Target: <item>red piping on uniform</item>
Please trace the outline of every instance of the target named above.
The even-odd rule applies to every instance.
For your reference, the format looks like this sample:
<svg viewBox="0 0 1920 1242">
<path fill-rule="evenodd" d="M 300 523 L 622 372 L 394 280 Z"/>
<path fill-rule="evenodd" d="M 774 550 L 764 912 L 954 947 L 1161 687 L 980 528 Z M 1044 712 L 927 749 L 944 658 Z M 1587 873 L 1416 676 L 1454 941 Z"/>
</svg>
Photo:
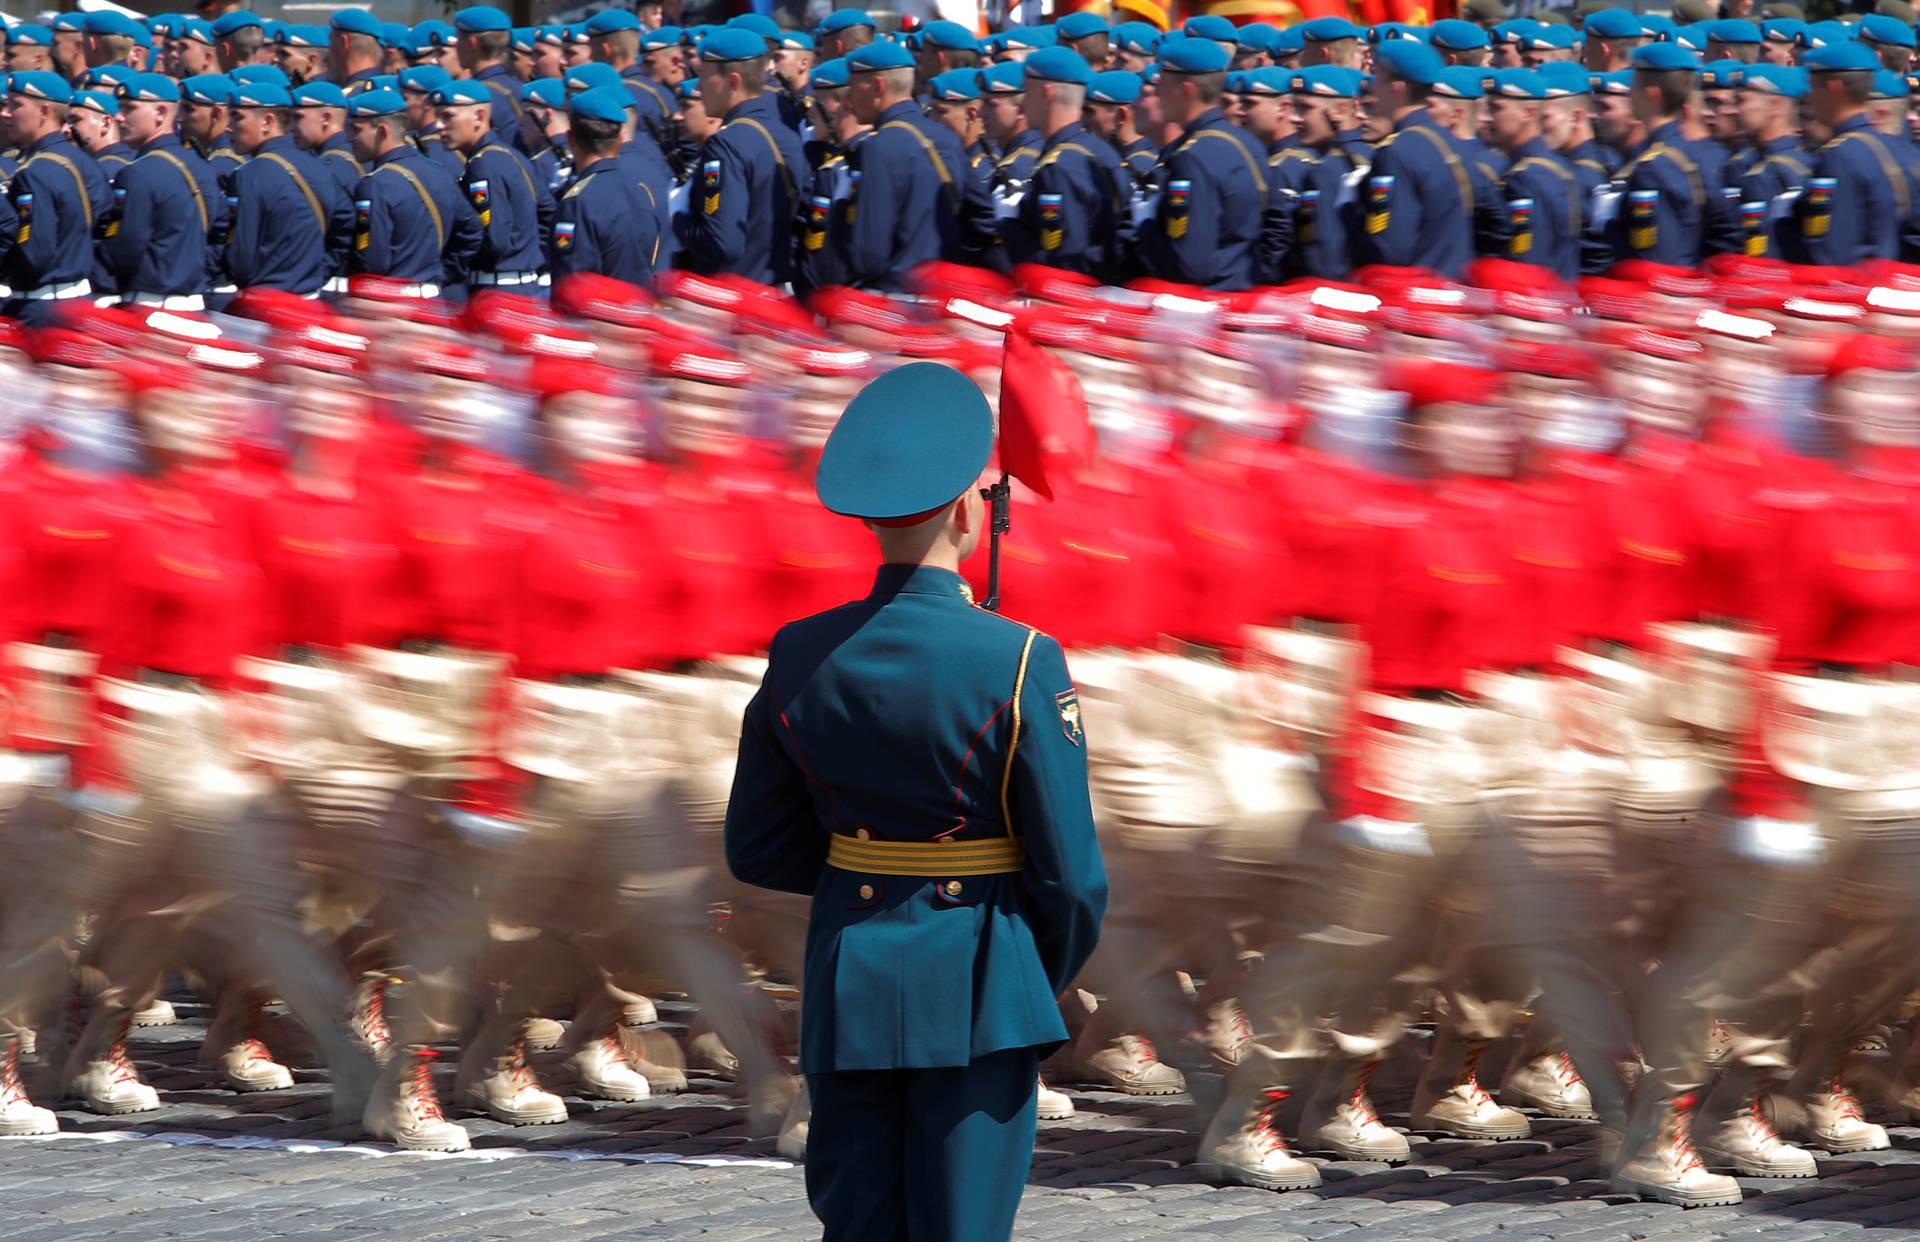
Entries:
<svg viewBox="0 0 1920 1242">
<path fill-rule="evenodd" d="M 796 734 L 782 709 L 779 713 L 780 722 L 789 734 L 792 754 L 806 781 L 822 790 L 831 809 L 829 817 L 832 824 L 837 825 L 842 823 L 837 814 L 837 800 L 831 788 L 815 778 L 800 751 Z"/>
<path fill-rule="evenodd" d="M 969 766 L 979 742 L 1012 703 L 1011 699 L 1000 706 L 976 735 L 965 756 L 953 786 L 956 815 L 963 795 L 960 782 Z M 942 840 L 950 837 L 967 826 L 967 817 L 959 814 L 957 823 L 951 828 L 935 835 L 934 840 Z"/>
</svg>

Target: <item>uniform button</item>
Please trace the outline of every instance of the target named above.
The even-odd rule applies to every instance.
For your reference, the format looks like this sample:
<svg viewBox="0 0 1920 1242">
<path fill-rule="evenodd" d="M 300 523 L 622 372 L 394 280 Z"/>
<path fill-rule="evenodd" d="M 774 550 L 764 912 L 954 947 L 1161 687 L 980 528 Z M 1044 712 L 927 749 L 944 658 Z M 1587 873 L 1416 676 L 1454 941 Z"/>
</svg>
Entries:
<svg viewBox="0 0 1920 1242">
<path fill-rule="evenodd" d="M 963 887 L 960 881 L 956 880 L 951 880 L 946 883 L 944 887 L 946 895 L 950 898 L 956 898 L 961 895 Z"/>
<path fill-rule="evenodd" d="M 874 896 L 875 891 L 872 885 L 868 884 L 862 884 L 858 891 L 859 897 L 863 900 L 872 900 Z"/>
<path fill-rule="evenodd" d="M 855 839 L 862 841 L 866 841 L 871 839 L 871 833 L 867 830 L 863 828 L 857 830 L 855 834 Z"/>
</svg>

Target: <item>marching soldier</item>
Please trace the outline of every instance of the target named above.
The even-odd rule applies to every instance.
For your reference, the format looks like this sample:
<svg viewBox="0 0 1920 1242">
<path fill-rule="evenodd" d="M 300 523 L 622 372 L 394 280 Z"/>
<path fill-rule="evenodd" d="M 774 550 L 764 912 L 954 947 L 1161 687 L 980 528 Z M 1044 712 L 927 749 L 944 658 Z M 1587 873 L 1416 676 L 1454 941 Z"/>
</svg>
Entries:
<svg viewBox="0 0 1920 1242">
<path fill-rule="evenodd" d="M 1788 257 L 1815 264 L 1844 266 L 1877 258 L 1899 258 L 1913 231 L 1915 184 L 1889 149 L 1889 139 L 1875 129 L 1866 112 L 1878 59 L 1865 47 L 1849 41 L 1814 49 L 1801 58 L 1809 76 L 1808 104 L 1811 115 L 1830 136 L 1817 155 L 1811 174 L 1786 226 Z"/>
<path fill-rule="evenodd" d="M 1038 1060 L 1066 1037 L 1053 1003 L 1094 948 L 1107 890 L 1091 819 L 1079 705 L 1057 642 L 971 606 L 957 568 L 977 546 L 985 516 L 974 487 L 992 446 L 992 411 L 970 380 L 936 363 L 904 366 L 869 386 L 848 408 L 823 453 L 817 488 L 828 509 L 863 519 L 877 535 L 885 562 L 868 599 L 788 626 L 773 640 L 765 682 L 747 709 L 726 829 L 728 866 L 745 883 L 812 896 L 801 1064 L 813 1102 L 807 1166 L 809 1199 L 831 1238 L 884 1230 L 933 1239 L 1008 1238 L 1032 1156 Z M 883 653 L 903 645 L 945 653 L 943 671 L 900 700 L 910 662 Z M 933 841 L 924 816 L 897 812 L 902 790 L 938 788 L 944 845 Z M 975 964 L 1009 953 L 1025 973 L 976 977 Z M 951 784 L 969 750 L 986 782 Z M 874 749 L 900 748 L 899 761 L 875 765 Z M 882 704 L 915 703 L 906 715 Z"/>
<path fill-rule="evenodd" d="M 1438 55 L 1422 45 L 1397 40 L 1376 50 L 1370 107 L 1378 119 L 1392 124 L 1392 133 L 1378 145 L 1367 179 L 1362 183 L 1355 240 L 1356 265 L 1424 266 L 1447 276 L 1457 276 L 1473 256 L 1474 189 L 1469 172 L 1452 139 L 1424 105 L 1444 70 Z"/>
<path fill-rule="evenodd" d="M 1781 258 L 1779 228 L 1811 173 L 1811 160 L 1802 143 L 1798 115 L 1809 86 L 1806 71 L 1798 67 L 1756 63 L 1743 71 L 1737 97 L 1742 126 L 1753 143 L 1753 155 L 1738 183 L 1746 256 Z"/>
<path fill-rule="evenodd" d="M 955 257 L 960 251 L 961 171 L 966 165 L 964 153 L 951 131 L 928 118 L 913 101 L 914 73 L 912 54 L 893 44 L 869 44 L 847 58 L 849 107 L 860 122 L 874 127 L 874 134 L 861 145 L 857 157 L 858 187 L 840 244 L 855 286 L 889 291 L 901 287 L 908 272 L 925 261 Z"/>
<path fill-rule="evenodd" d="M 460 185 L 479 220 L 484 238 L 466 280 L 471 287 L 518 288 L 539 284 L 544 266 L 543 239 L 550 234 L 555 212 L 554 197 L 524 156 L 507 145 L 492 126 L 491 94 L 487 86 L 475 80 L 452 82 L 435 93 L 441 130 L 463 157 Z"/>
<path fill-rule="evenodd" d="M 70 109 L 71 130 L 75 142 L 92 157 L 109 183 L 119 170 L 135 158 L 136 153 L 124 140 L 121 129 L 119 104 L 114 94 L 105 90 L 76 91 Z"/>
<path fill-rule="evenodd" d="M 721 128 L 702 145 L 682 242 L 685 267 L 700 274 L 736 274 L 763 285 L 783 286 L 792 282 L 795 247 L 795 226 L 812 190 L 812 176 L 798 135 L 781 118 L 774 99 L 765 92 L 766 54 L 764 39 L 752 32 L 732 27 L 709 36 L 699 46 L 701 99 L 709 115 L 722 118 Z"/>
<path fill-rule="evenodd" d="M 447 284 L 456 283 L 483 240 L 478 218 L 452 177 L 408 142 L 404 124 L 405 105 L 398 92 L 383 88 L 354 95 L 348 102 L 355 155 L 369 171 L 357 187 L 352 271 L 387 277 L 400 283 L 412 297 L 437 298 Z"/>
<path fill-rule="evenodd" d="M 54 320 L 57 302 L 90 296 L 94 230 L 108 208 L 107 186 L 94 162 L 66 137 L 65 129 L 72 90 L 57 73 L 30 71 L 10 75 L 0 107 L 0 128 L 21 153 L 21 164 L 5 190 L 15 228 L 0 267 L 15 299 L 8 312 L 31 326 L 43 326 Z"/>
<path fill-rule="evenodd" d="M 503 142 L 512 143 L 516 138 L 522 106 L 519 93 L 520 83 L 513 75 L 507 63 L 511 48 L 511 23 L 505 12 L 493 6 L 470 6 L 454 14 L 455 40 L 459 68 L 472 79 L 481 83 L 490 94 L 492 128 Z"/>
<path fill-rule="evenodd" d="M 570 274 L 592 272 L 643 287 L 651 284 L 659 265 L 662 243 L 661 215 L 667 187 L 626 176 L 620 157 L 621 135 L 629 119 L 630 96 L 618 86 L 594 88 L 574 96 L 568 103 L 576 174 L 558 201 L 548 259 L 555 282 Z"/>
<path fill-rule="evenodd" d="M 1507 258 L 1545 267 L 1570 284 L 1579 274 L 1584 210 L 1579 184 L 1571 167 L 1550 147 L 1543 136 L 1541 114 L 1549 95 L 1546 83 L 1535 70 L 1498 70 L 1494 76 L 1489 105 L 1492 138 L 1512 160 L 1503 183 L 1509 212 Z"/>
<path fill-rule="evenodd" d="M 1357 70 L 1321 65 L 1301 70 L 1294 74 L 1293 105 L 1300 140 L 1314 156 L 1295 214 L 1289 273 L 1336 279 L 1349 271 L 1351 250 L 1349 230 L 1355 219 L 1356 191 L 1372 162 L 1356 163 L 1341 139 L 1356 111 L 1362 77 Z"/>
<path fill-rule="evenodd" d="M 459 150 L 449 144 L 440 128 L 435 101 L 436 93 L 454 80 L 449 72 L 437 65 L 422 65 L 408 68 L 398 75 L 398 90 L 405 104 L 409 141 L 423 154 L 440 166 L 457 180 L 461 176 L 464 160 Z"/>
<path fill-rule="evenodd" d="M 317 157 L 331 179 L 337 183 L 351 202 L 364 171 L 354 154 L 351 140 L 346 132 L 347 96 L 341 88 L 329 82 L 315 81 L 296 87 L 292 93 L 295 141 L 299 146 Z"/>
<path fill-rule="evenodd" d="M 366 9 L 342 8 L 331 15 L 328 51 L 329 77 L 350 96 L 373 88 L 374 80 L 382 72 L 383 53 L 380 43 L 382 24 Z"/>
<path fill-rule="evenodd" d="M 1634 55 L 1632 98 L 1634 114 L 1646 127 L 1647 146 L 1617 174 L 1625 189 L 1612 226 L 1617 256 L 1676 266 L 1695 266 L 1711 252 L 1723 192 L 1716 173 L 1725 154 L 1707 139 L 1692 139 L 1686 132 L 1683 115 L 1697 84 L 1700 62 L 1694 54 L 1675 44 L 1659 43 L 1640 48 Z"/>
<path fill-rule="evenodd" d="M 124 302 L 183 310 L 200 310 L 221 258 L 209 240 L 224 234 L 229 220 L 228 198 L 208 164 L 181 142 L 174 129 L 182 92 L 174 80 L 158 74 L 141 74 L 123 86 L 125 127 L 142 154 L 116 176 L 110 215 L 103 221 L 100 257 L 117 278 Z"/>
<path fill-rule="evenodd" d="M 1256 251 L 1268 195 L 1264 154 L 1249 135 L 1226 120 L 1218 105 L 1224 89 L 1228 53 L 1212 41 L 1188 39 L 1163 52 L 1159 94 L 1168 122 L 1185 128 L 1184 136 L 1163 156 L 1166 180 L 1156 216 L 1141 233 L 1142 257 L 1149 272 L 1162 279 L 1222 290 L 1244 289 L 1256 282 L 1258 257 Z"/>
<path fill-rule="evenodd" d="M 1033 262 L 1093 276 L 1106 276 L 1116 269 L 1117 215 L 1123 207 L 1119 161 L 1111 147 L 1094 139 L 1082 123 L 1088 85 L 1093 75 L 1080 53 L 1065 48 L 1039 49 L 1025 62 L 1026 114 L 1039 124 L 1045 142 L 1015 226 L 1008 232 L 1009 252 L 1015 262 Z"/>
<path fill-rule="evenodd" d="M 221 74 L 203 74 L 187 78 L 180 83 L 181 95 L 180 131 L 187 143 L 222 177 L 243 162 L 243 157 L 233 149 L 229 130 L 231 101 L 235 82 Z"/>
<path fill-rule="evenodd" d="M 227 200 L 232 214 L 223 258 L 228 275 L 235 287 L 279 289 L 302 295 L 316 295 L 345 264 L 354 242 L 355 215 L 352 197 L 328 174 L 319 157 L 298 147 L 288 131 L 294 100 L 285 87 L 247 84 L 236 89 L 233 103 L 235 146 L 249 161 L 226 177 Z"/>
</svg>

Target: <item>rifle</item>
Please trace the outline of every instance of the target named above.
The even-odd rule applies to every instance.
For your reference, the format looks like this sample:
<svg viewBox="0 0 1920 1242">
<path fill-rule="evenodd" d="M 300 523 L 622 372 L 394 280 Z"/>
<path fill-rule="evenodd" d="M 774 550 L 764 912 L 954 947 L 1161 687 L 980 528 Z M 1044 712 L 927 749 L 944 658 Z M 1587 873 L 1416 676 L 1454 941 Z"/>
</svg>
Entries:
<svg viewBox="0 0 1920 1242">
<path fill-rule="evenodd" d="M 988 502 L 990 510 L 990 540 L 987 597 L 980 606 L 985 610 L 998 612 L 1000 604 L 1000 552 L 1001 536 L 1010 530 L 1010 485 L 1008 475 L 1003 472 L 998 482 L 981 490 L 982 497 Z"/>
</svg>

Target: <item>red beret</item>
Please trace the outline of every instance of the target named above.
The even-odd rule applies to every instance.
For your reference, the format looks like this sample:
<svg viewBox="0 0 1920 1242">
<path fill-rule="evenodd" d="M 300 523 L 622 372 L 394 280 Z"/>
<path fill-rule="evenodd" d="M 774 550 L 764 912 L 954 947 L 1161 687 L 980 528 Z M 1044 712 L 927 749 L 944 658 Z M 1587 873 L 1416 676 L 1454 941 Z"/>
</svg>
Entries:
<svg viewBox="0 0 1920 1242">
<path fill-rule="evenodd" d="M 750 369 L 725 346 L 693 344 L 680 339 L 660 338 L 651 343 L 651 364 L 654 375 L 662 377 L 697 380 L 734 386 L 745 386 L 751 379 Z"/>
<path fill-rule="evenodd" d="M 587 393 L 611 396 L 627 395 L 630 390 L 629 382 L 623 374 L 613 368 L 589 361 L 549 355 L 535 359 L 528 373 L 528 389 L 543 401 L 577 393 Z"/>
<path fill-rule="evenodd" d="M 1571 298 L 1573 289 L 1545 266 L 1492 257 L 1482 257 L 1469 262 L 1463 274 L 1469 284 L 1493 293 L 1506 293 L 1550 297 Z"/>
<path fill-rule="evenodd" d="M 1639 259 L 1630 259 L 1615 265 L 1607 274 L 1617 279 L 1640 285 L 1654 292 L 1672 297 L 1701 298 L 1710 296 L 1713 291 L 1712 280 L 1694 269 L 1659 264 Z"/>
<path fill-rule="evenodd" d="M 830 325 L 853 325 L 888 333 L 904 332 L 909 326 L 910 319 L 903 307 L 884 295 L 841 286 L 832 286 L 816 291 L 810 299 L 810 308 Z"/>
<path fill-rule="evenodd" d="M 1572 343 L 1523 341 L 1515 340 L 1504 345 L 1499 352 L 1499 367 L 1509 373 L 1538 375 L 1557 378 L 1591 379 L 1597 375 L 1597 364 L 1588 349 Z"/>
<path fill-rule="evenodd" d="M 29 353 L 35 362 L 92 369 L 115 369 L 121 360 L 118 352 L 91 335 L 62 328 L 46 328 L 33 332 L 29 340 Z"/>
<path fill-rule="evenodd" d="M 655 304 L 652 296 L 639 286 L 594 273 L 578 273 L 563 277 L 554 284 L 552 302 L 556 310 L 575 317 L 633 328 L 648 327 L 652 321 L 648 311 Z"/>
<path fill-rule="evenodd" d="M 1920 367 L 1920 351 L 1909 344 L 1861 333 L 1845 335 L 1836 341 L 1826 360 L 1825 372 L 1830 380 L 1858 371 L 1909 373 Z"/>
<path fill-rule="evenodd" d="M 1599 343 L 1612 349 L 1675 361 L 1690 362 L 1699 360 L 1704 353 L 1704 348 L 1698 340 L 1688 337 L 1631 324 L 1611 324 L 1602 328 L 1597 337 Z"/>
<path fill-rule="evenodd" d="M 1097 302 L 1100 284 L 1094 277 L 1041 264 L 1027 263 L 1014 266 L 1012 273 L 1014 286 L 1019 295 L 1030 299 L 1075 305 Z"/>
<path fill-rule="evenodd" d="M 993 304 L 1010 300 L 1015 294 L 1015 282 L 989 269 L 935 260 L 919 266 L 908 275 L 906 286 L 910 292 L 936 298 L 963 297 Z"/>
<path fill-rule="evenodd" d="M 1434 405 L 1451 403 L 1484 404 L 1496 396 L 1504 381 L 1502 373 L 1488 368 L 1446 361 L 1420 358 L 1400 360 L 1389 368 L 1389 387 L 1407 395 L 1409 408 L 1416 410 Z"/>
<path fill-rule="evenodd" d="M 424 373 L 468 381 L 484 381 L 489 374 L 485 359 L 469 345 L 455 342 L 440 342 L 413 357 L 413 366 Z"/>
<path fill-rule="evenodd" d="M 823 346 L 801 349 L 795 361 L 804 374 L 820 376 L 863 375 L 872 367 L 873 356 L 865 351 L 836 346 Z"/>
<path fill-rule="evenodd" d="M 192 391 L 201 386 L 201 378 L 190 368 L 172 363 L 150 360 L 144 360 L 123 366 L 122 374 L 131 392 L 138 397 L 159 391 Z"/>
</svg>

